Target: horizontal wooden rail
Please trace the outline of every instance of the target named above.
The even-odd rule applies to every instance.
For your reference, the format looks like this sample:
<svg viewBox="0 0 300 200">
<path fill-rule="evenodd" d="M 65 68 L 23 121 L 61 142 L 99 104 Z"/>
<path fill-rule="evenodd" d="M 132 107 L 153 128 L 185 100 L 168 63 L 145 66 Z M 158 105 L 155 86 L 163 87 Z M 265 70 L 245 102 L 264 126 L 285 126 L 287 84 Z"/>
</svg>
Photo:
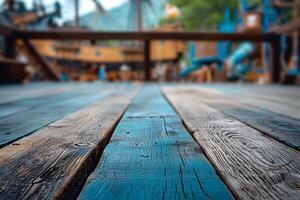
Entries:
<svg viewBox="0 0 300 200">
<path fill-rule="evenodd" d="M 21 62 L 14 59 L 11 59 L 0 57 L 0 67 L 7 66 L 7 65 L 10 66 L 17 66 L 24 67 L 29 64 L 25 62 Z"/>
<path fill-rule="evenodd" d="M 291 32 L 296 31 L 300 31 L 300 19 L 298 20 L 292 21 L 292 22 L 281 25 L 278 26 L 273 28 L 271 31 L 276 33 L 278 34 L 282 34 Z"/>
<path fill-rule="evenodd" d="M 0 35 L 7 36 L 8 35 L 12 35 L 14 33 L 14 29 L 10 27 L 6 26 L 4 26 L 0 24 Z"/>
<path fill-rule="evenodd" d="M 150 80 L 150 72 L 149 74 L 150 66 L 150 47 L 151 41 L 156 40 L 169 40 L 192 41 L 226 41 L 241 42 L 245 41 L 254 42 L 267 42 L 271 44 L 272 48 L 272 61 L 273 67 L 271 71 L 272 77 L 272 82 L 279 82 L 281 69 L 280 62 L 280 53 L 281 49 L 280 42 L 280 38 L 278 34 L 273 32 L 271 33 L 254 34 L 252 33 L 228 33 L 206 32 L 187 32 L 183 31 L 171 32 L 155 32 L 151 31 L 133 32 L 101 32 L 89 31 L 67 30 L 34 31 L 30 30 L 12 29 L 13 34 L 16 39 L 21 39 L 25 41 L 36 39 L 68 40 L 88 40 L 92 41 L 99 40 L 138 40 L 143 41 L 145 45 L 144 51 L 145 55 L 144 56 L 145 80 Z"/>
<path fill-rule="evenodd" d="M 61 31 L 57 30 L 51 31 L 36 31 L 20 30 L 16 30 L 16 36 L 22 39 L 58 39 L 81 40 L 172 40 L 191 41 L 195 40 L 212 41 L 237 41 L 272 42 L 274 34 L 270 33 L 263 34 L 235 33 L 227 33 L 205 32 L 153 32 L 149 31 L 137 32 L 98 32 L 76 31 Z"/>
</svg>

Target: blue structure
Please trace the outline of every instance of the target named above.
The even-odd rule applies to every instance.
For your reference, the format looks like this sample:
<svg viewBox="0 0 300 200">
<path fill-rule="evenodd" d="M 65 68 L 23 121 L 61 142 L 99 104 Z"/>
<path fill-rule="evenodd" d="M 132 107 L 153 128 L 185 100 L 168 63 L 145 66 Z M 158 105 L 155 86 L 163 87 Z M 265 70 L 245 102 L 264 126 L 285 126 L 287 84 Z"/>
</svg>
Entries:
<svg viewBox="0 0 300 200">
<path fill-rule="evenodd" d="M 217 64 L 218 66 L 222 66 L 223 64 L 223 60 L 222 60 L 217 57 L 207 57 L 203 58 L 194 60 L 191 67 L 185 69 L 180 72 L 180 76 L 184 78 L 188 76 L 192 72 L 202 68 L 204 66 L 209 66 L 213 64 Z"/>
<path fill-rule="evenodd" d="M 222 62 L 229 58 L 229 62 L 231 62 L 233 68 L 232 71 L 236 73 L 236 75 L 240 77 L 246 74 L 253 69 L 252 62 L 246 65 L 242 62 L 249 57 L 251 61 L 251 54 L 253 54 L 255 49 L 254 45 L 250 43 L 244 43 L 239 46 L 236 51 L 231 54 L 231 48 L 232 44 L 228 41 L 222 41 L 217 44 L 218 52 L 217 57 L 195 58 L 196 52 L 196 44 L 191 45 L 190 54 L 191 59 L 197 59 L 192 62 L 192 67 L 182 71 L 182 76 L 187 76 L 187 74 L 199 69 L 205 65 L 207 65 L 208 60 L 212 61 L 212 60 L 220 66 L 218 62 L 220 61 Z M 286 20 L 282 16 L 287 16 L 284 9 L 280 10 L 274 8 L 271 3 L 271 0 L 262 0 L 262 7 L 261 11 L 263 16 L 262 27 L 263 32 L 268 32 L 272 26 L 278 25 Z M 224 33 L 232 33 L 237 31 L 237 27 L 239 26 L 243 27 L 245 23 L 243 17 L 239 18 L 236 10 L 234 14 L 233 20 L 229 9 L 226 7 L 224 14 L 224 20 L 219 26 L 219 32 Z M 241 16 L 244 16 L 248 11 L 257 11 L 257 6 L 248 4 L 248 0 L 240 0 L 240 6 Z M 265 42 L 263 50 L 265 55 L 265 61 L 269 69 L 271 63 L 268 63 L 270 55 L 270 45 Z M 287 48 L 287 39 L 285 35 L 282 36 L 282 50 L 284 53 Z M 300 72 L 300 60 L 298 66 L 298 70 L 289 72 L 294 74 Z M 221 66 L 218 70 L 224 70 Z M 260 73 L 264 73 L 261 70 Z"/>
<path fill-rule="evenodd" d="M 252 61 L 251 63 L 253 53 L 255 52 L 256 47 L 252 43 L 246 42 L 240 45 L 228 59 L 228 63 L 227 65 L 229 68 L 230 73 L 229 76 L 234 77 L 242 77 L 252 70 Z M 249 60 L 251 61 L 246 64 L 244 64 L 244 61 L 248 59 Z"/>
<path fill-rule="evenodd" d="M 99 69 L 98 74 L 99 79 L 104 81 L 105 80 L 107 79 L 105 67 L 103 66 L 102 65 Z"/>
</svg>

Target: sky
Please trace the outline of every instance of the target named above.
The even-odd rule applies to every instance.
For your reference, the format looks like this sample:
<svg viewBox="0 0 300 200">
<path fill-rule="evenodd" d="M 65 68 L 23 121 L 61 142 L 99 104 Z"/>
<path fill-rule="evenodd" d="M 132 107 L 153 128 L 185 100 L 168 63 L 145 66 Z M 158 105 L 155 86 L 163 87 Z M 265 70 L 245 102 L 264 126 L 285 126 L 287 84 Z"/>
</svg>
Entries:
<svg viewBox="0 0 300 200">
<path fill-rule="evenodd" d="M 62 9 L 63 19 L 65 20 L 72 19 L 74 15 L 74 8 L 73 4 L 74 0 L 42 0 L 42 3 L 43 1 L 45 5 L 50 5 L 57 1 L 59 1 L 62 5 Z M 80 15 L 82 15 L 91 11 L 95 10 L 95 8 L 94 4 L 92 0 L 79 0 L 80 2 Z M 128 0 L 99 0 L 97 1 L 101 2 L 105 9 L 107 9 L 107 10 L 118 6 Z M 35 0 L 23 0 L 29 7 L 33 4 L 31 3 Z M 4 1 L 5 0 L 0 0 L 1 5 Z"/>
</svg>

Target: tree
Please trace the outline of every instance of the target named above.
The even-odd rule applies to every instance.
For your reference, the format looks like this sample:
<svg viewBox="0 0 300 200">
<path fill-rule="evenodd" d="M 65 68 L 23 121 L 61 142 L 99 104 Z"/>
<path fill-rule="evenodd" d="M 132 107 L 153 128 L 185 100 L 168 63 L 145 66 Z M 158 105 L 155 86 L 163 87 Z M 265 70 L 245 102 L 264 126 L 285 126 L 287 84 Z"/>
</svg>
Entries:
<svg viewBox="0 0 300 200">
<path fill-rule="evenodd" d="M 216 29 L 219 23 L 223 20 L 224 16 L 223 14 L 225 7 L 235 11 L 238 7 L 238 2 L 240 1 L 234 0 L 170 0 L 171 3 L 177 5 L 181 10 L 181 15 L 179 20 L 185 29 L 191 30 L 200 29 Z"/>
</svg>

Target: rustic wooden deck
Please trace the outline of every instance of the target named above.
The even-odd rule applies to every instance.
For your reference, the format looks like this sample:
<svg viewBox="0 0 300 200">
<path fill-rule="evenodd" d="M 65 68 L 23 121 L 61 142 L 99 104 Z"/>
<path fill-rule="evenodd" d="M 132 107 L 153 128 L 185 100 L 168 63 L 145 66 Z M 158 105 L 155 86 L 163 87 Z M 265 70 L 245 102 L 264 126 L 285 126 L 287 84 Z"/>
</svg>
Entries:
<svg viewBox="0 0 300 200">
<path fill-rule="evenodd" d="M 165 84 L 91 83 L 87 84 L 71 83 L 62 84 L 54 83 L 39 83 L 20 86 L 0 86 L 0 199 L 162 199 L 300 199 L 300 88 L 275 85 L 264 86 L 221 84 L 202 85 L 188 84 Z"/>
</svg>

